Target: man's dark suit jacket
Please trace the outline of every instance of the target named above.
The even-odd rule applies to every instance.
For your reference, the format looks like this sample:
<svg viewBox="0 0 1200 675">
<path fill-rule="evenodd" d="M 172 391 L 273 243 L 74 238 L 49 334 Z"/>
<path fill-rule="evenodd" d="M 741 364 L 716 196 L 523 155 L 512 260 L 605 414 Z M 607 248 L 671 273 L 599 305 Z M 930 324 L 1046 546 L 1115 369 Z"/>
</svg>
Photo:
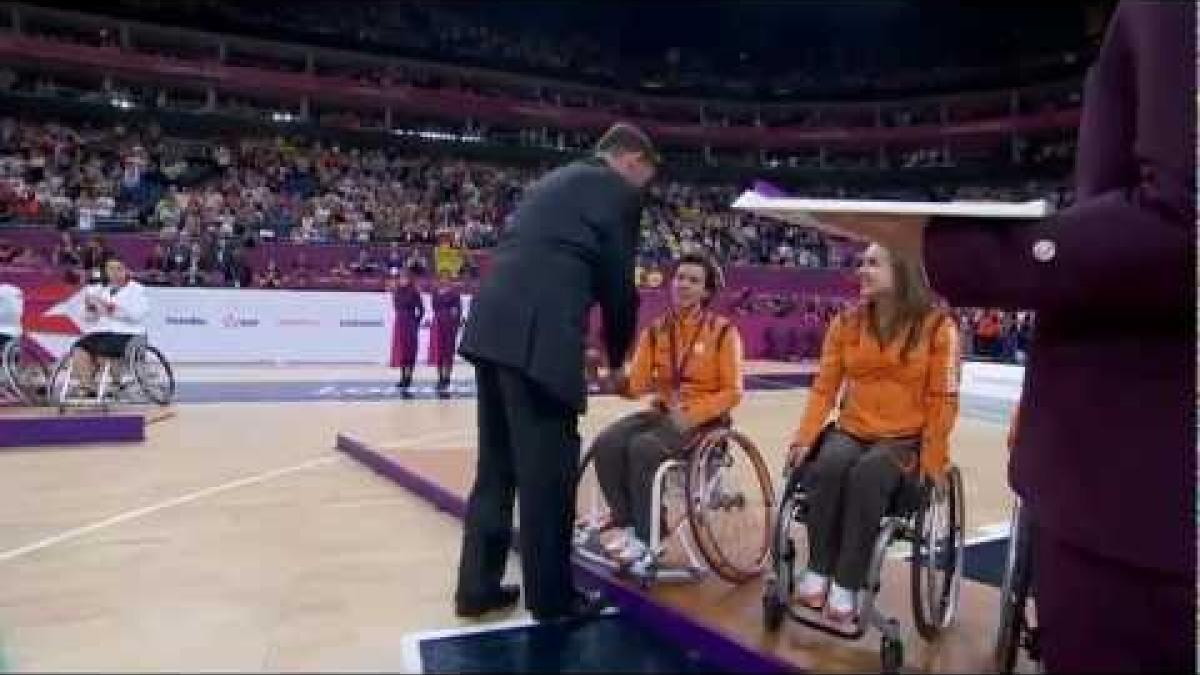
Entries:
<svg viewBox="0 0 1200 675">
<path fill-rule="evenodd" d="M 472 303 L 459 352 L 472 363 L 487 362 L 516 368 L 578 413 L 587 409 L 583 358 L 589 311 L 595 302 L 600 302 L 607 341 L 609 363 L 618 368 L 623 362 L 633 340 L 638 304 L 633 265 L 641 207 L 640 193 L 598 158 L 578 161 L 553 171 L 528 187 L 513 220 L 493 254 L 490 269 Z"/>
<path fill-rule="evenodd" d="M 1189 577 L 1196 571 L 1196 432 L 1195 253 L 1196 7 L 1185 2 L 1125 2 L 1116 9 L 1103 45 L 1087 77 L 1077 159 L 1076 205 L 1042 221 L 1003 224 L 935 219 L 926 232 L 925 258 L 931 285 L 956 305 L 1035 309 L 1037 316 L 1009 479 L 1046 529 L 1063 541 L 1128 564 Z"/>
</svg>

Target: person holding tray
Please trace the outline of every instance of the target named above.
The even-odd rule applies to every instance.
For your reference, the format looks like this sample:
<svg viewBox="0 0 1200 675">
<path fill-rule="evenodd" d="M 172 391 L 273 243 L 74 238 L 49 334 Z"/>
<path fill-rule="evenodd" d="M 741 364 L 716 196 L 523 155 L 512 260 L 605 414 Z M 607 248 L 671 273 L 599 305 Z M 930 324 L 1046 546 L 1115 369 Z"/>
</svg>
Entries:
<svg viewBox="0 0 1200 675">
<path fill-rule="evenodd" d="M 1036 524 L 1033 569 L 1043 661 L 1049 672 L 1193 672 L 1196 664 L 1196 336 L 1194 319 L 1196 279 L 1196 7 L 1184 2 L 1124 2 L 1117 7 L 1086 83 L 1076 166 L 1076 204 L 1047 218 L 1003 219 L 813 213 L 821 228 L 875 241 L 901 254 L 922 257 L 932 287 L 955 305 L 1035 310 L 1038 325 L 1032 339 L 1015 446 L 1010 457 L 1009 480 Z M 1116 308 L 1123 320 L 1111 320 Z"/>
</svg>

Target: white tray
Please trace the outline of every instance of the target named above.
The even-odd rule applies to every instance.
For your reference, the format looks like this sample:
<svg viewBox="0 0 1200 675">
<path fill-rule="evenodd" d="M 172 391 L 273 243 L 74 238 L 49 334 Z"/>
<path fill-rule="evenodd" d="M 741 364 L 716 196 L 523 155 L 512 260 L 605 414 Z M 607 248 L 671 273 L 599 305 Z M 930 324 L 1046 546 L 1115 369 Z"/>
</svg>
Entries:
<svg viewBox="0 0 1200 675">
<path fill-rule="evenodd" d="M 767 196 L 753 190 L 745 191 L 733 204 L 732 208 L 811 227 L 821 227 L 814 214 L 825 213 L 856 213 L 878 215 L 908 215 L 951 216 L 1000 219 L 1034 219 L 1043 218 L 1052 213 L 1052 208 L 1046 200 L 1036 200 L 1018 203 L 970 201 L 936 202 L 917 202 L 873 200 L 815 199 Z"/>
</svg>

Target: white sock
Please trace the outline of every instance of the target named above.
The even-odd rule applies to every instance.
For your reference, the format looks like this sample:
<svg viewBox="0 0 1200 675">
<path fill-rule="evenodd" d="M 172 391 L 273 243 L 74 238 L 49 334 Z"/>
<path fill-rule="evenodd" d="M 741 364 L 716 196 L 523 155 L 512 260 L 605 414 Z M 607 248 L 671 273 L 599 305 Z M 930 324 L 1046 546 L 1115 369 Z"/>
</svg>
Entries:
<svg viewBox="0 0 1200 675">
<path fill-rule="evenodd" d="M 610 540 L 605 548 L 613 552 L 618 552 L 628 547 L 630 541 L 635 538 L 634 528 L 630 526 L 621 529 L 617 535 Z"/>
<path fill-rule="evenodd" d="M 828 596 L 828 607 L 832 610 L 842 613 L 847 613 L 856 611 L 857 607 L 857 592 L 842 587 L 834 582 Z"/>
<path fill-rule="evenodd" d="M 806 570 L 803 576 L 799 591 L 800 594 L 806 596 L 823 595 L 829 587 L 829 578 L 823 575 L 813 572 L 810 570 Z"/>
</svg>

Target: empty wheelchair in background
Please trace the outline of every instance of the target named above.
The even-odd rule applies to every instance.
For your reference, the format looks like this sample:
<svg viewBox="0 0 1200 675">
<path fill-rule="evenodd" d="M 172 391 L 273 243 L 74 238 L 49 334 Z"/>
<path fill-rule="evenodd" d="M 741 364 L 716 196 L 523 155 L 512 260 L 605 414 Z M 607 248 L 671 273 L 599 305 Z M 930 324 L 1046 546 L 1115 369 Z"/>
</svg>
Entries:
<svg viewBox="0 0 1200 675">
<path fill-rule="evenodd" d="M 603 553 L 602 537 L 611 530 L 591 451 L 582 459 L 576 489 L 577 519 L 573 536 L 576 557 L 635 578 L 645 587 L 655 581 L 697 581 L 711 572 L 729 583 L 739 584 L 763 574 L 768 559 L 774 499 L 770 474 L 756 446 L 745 435 L 724 424 L 696 433 L 676 456 L 658 465 L 653 483 L 651 532 L 644 557 L 624 568 Z"/>
<path fill-rule="evenodd" d="M 81 348 L 79 339 L 58 362 L 50 381 L 50 400 L 61 412 L 70 407 L 98 407 L 106 411 L 114 403 L 136 403 L 149 402 L 166 407 L 172 400 L 176 389 L 172 368 L 159 349 L 149 344 L 144 335 L 134 335 L 128 341 L 120 358 L 100 358 L 94 382 L 80 382 L 74 357 Z"/>
<path fill-rule="evenodd" d="M 1032 593 L 1032 560 L 1033 552 L 1031 519 L 1018 499 L 1013 506 L 1008 546 L 1001 589 L 1001 601 L 994 647 L 995 663 L 998 673 L 1015 673 L 1019 652 L 1024 651 L 1029 660 L 1040 664 L 1039 632 L 1034 611 Z"/>
<path fill-rule="evenodd" d="M 6 396 L 26 405 L 40 405 L 45 403 L 47 399 L 52 363 L 39 348 L 24 337 L 15 337 L 6 341 L 0 351 L 0 388 Z"/>
<path fill-rule="evenodd" d="M 894 542 L 911 543 L 910 570 L 911 599 L 917 630 L 925 640 L 933 640 L 956 620 L 963 563 L 965 508 L 961 472 L 952 464 L 943 487 L 925 479 L 906 480 L 891 500 L 876 537 L 857 621 L 845 628 L 825 620 L 815 611 L 795 604 L 796 572 L 807 569 L 808 472 L 829 429 L 825 429 L 813 446 L 816 450 L 786 475 L 772 543 L 772 570 L 766 582 L 762 601 L 765 626 L 773 632 L 781 628 L 785 617 L 837 637 L 853 641 L 862 638 L 871 627 L 881 631 L 880 655 L 883 672 L 899 672 L 904 662 L 904 644 L 898 619 L 885 615 L 875 603 L 881 588 L 881 575 L 889 550 Z"/>
</svg>

